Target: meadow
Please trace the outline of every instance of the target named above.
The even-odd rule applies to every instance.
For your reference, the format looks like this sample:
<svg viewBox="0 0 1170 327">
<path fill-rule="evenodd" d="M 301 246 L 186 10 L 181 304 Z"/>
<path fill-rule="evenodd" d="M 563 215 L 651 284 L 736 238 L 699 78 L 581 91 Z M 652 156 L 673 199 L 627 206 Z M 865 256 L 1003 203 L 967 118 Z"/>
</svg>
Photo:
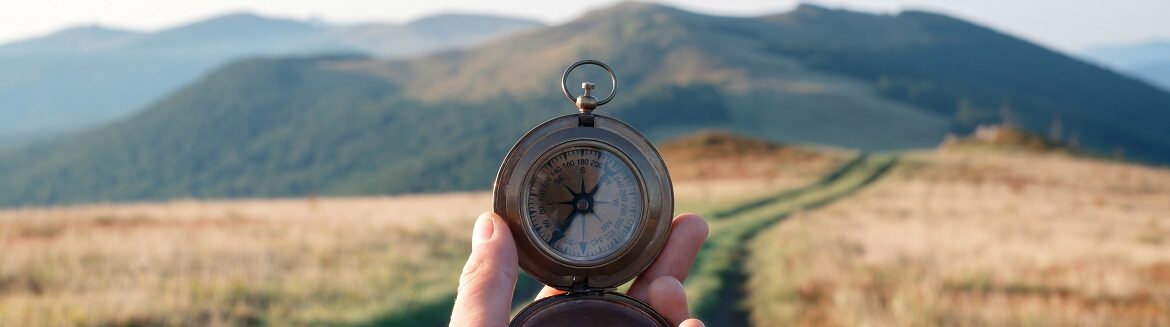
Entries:
<svg viewBox="0 0 1170 327">
<path fill-rule="evenodd" d="M 440 325 L 446 317 L 462 265 L 469 251 L 470 227 L 478 213 L 492 210 L 489 192 L 382 197 L 221 200 L 180 200 L 158 203 L 102 204 L 67 207 L 10 209 L 0 212 L 0 326 L 62 326 L 85 325 L 115 326 L 244 325 Z M 698 211 L 809 182 L 835 163 L 833 156 L 754 143 L 742 149 L 690 152 L 691 145 L 664 149 L 672 162 L 688 162 L 677 166 L 679 211 Z M 693 139 L 713 149 L 722 146 L 718 136 Z M 718 171 L 707 168 L 717 165 L 734 168 Z"/>
<path fill-rule="evenodd" d="M 819 209 L 800 212 L 753 239 L 748 260 L 748 305 L 752 322 L 760 326 L 780 322 L 796 325 L 973 326 L 1031 326 L 1054 325 L 1101 326 L 1149 326 L 1170 324 L 1170 171 L 1107 161 L 1056 155 L 979 152 L 934 153 L 909 154 L 887 177 L 854 196 Z"/>
<path fill-rule="evenodd" d="M 472 220 L 490 201 L 485 193 L 376 198 L 215 201 L 181 201 L 153 204 L 126 204 L 8 211 L 0 215 L 0 242 L 4 248 L 0 263 L 0 325 L 21 326 L 107 325 L 112 326 L 197 325 L 346 325 L 393 317 L 449 296 L 470 246 L 467 235 Z"/>
<path fill-rule="evenodd" d="M 706 132 L 661 146 L 676 185 L 677 211 L 706 214 L 713 230 L 686 285 L 692 310 L 711 325 L 1153 325 L 1170 323 L 1170 221 L 1170 171 L 1060 154 L 978 151 L 864 155 L 839 150 L 790 147 Z M 0 326 L 217 326 L 282 325 L 369 326 L 445 324 L 462 265 L 469 251 L 470 228 L 477 214 L 491 209 L 489 192 L 374 197 L 199 200 L 0 210 Z M 522 280 L 516 306 L 526 304 L 533 288 Z"/>
</svg>

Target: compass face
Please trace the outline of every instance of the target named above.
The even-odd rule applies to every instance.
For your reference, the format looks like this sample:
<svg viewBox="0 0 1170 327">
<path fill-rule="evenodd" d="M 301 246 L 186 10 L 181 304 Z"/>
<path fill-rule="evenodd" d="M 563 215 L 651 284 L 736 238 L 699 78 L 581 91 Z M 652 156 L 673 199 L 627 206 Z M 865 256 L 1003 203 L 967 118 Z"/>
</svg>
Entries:
<svg viewBox="0 0 1170 327">
<path fill-rule="evenodd" d="M 578 145 L 555 149 L 538 162 L 528 181 L 523 195 L 527 227 L 546 248 L 558 256 L 574 262 L 586 262 L 599 260 L 614 254 L 631 240 L 643 213 L 643 191 L 640 183 L 629 163 L 608 147 L 592 145 Z"/>
</svg>

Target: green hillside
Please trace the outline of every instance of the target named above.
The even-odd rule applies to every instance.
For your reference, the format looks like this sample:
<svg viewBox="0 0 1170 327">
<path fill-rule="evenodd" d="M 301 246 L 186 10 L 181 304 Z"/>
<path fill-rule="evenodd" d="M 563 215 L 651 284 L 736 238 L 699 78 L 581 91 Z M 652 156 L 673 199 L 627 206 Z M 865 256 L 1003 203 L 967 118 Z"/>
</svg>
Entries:
<svg viewBox="0 0 1170 327">
<path fill-rule="evenodd" d="M 806 6 L 786 14 L 752 18 L 706 16 L 659 5 L 623 3 L 559 26 L 527 32 L 476 48 L 412 59 L 387 61 L 357 57 L 263 58 L 239 61 L 224 67 L 128 119 L 64 139 L 0 153 L 0 205 L 14 205 L 200 197 L 327 195 L 487 189 L 505 150 L 531 126 L 574 109 L 559 94 L 558 79 L 564 66 L 580 58 L 599 58 L 615 68 L 622 83 L 618 98 L 600 111 L 626 120 L 656 141 L 700 129 L 716 128 L 786 142 L 827 144 L 870 150 L 889 150 L 935 146 L 949 132 L 961 131 L 981 122 L 1000 122 L 1006 112 L 1025 127 L 1046 134 L 1051 120 L 1060 120 L 1069 136 L 1100 152 L 1121 148 L 1128 156 L 1153 162 L 1170 162 L 1170 137 L 1160 126 L 1170 125 L 1170 94 L 1010 37 L 962 21 L 931 14 L 870 15 Z"/>
<path fill-rule="evenodd" d="M 244 56 L 337 53 L 366 53 L 382 58 L 400 58 L 476 44 L 522 30 L 541 27 L 539 22 L 503 17 L 449 14 L 431 16 L 403 24 L 370 23 L 353 25 L 342 25 L 259 16 L 246 12 L 218 16 L 153 32 L 133 32 L 94 26 L 75 27 L 45 36 L 0 45 L 0 143 L 16 144 L 28 139 L 49 138 L 109 122 L 135 113 L 220 66 Z"/>
<path fill-rule="evenodd" d="M 875 16 L 803 6 L 791 13 L 764 18 L 779 25 L 772 35 L 778 40 L 768 46 L 778 54 L 795 58 L 810 68 L 852 76 L 866 81 L 885 97 L 912 104 L 951 117 L 965 131 L 979 124 L 1007 120 L 1047 136 L 1053 125 L 1060 125 L 1062 140 L 1075 139 L 1088 150 L 1106 153 L 1122 152 L 1128 158 L 1151 163 L 1170 164 L 1170 94 L 1145 83 L 980 26 L 932 13 L 906 12 L 896 16 Z"/>
<path fill-rule="evenodd" d="M 530 125 L 554 113 L 531 104 L 505 103 L 495 107 L 478 106 L 479 110 L 466 110 L 470 105 L 454 103 L 426 104 L 395 96 L 395 85 L 373 78 L 321 69 L 320 64 L 338 58 L 258 59 L 235 62 L 130 119 L 61 141 L 32 147 L 0 156 L 0 172 L 4 172 L 3 201 L 8 204 L 199 197 L 268 196 L 325 194 L 394 193 L 466 189 L 488 183 L 499 156 L 523 131 L 519 125 Z"/>
</svg>

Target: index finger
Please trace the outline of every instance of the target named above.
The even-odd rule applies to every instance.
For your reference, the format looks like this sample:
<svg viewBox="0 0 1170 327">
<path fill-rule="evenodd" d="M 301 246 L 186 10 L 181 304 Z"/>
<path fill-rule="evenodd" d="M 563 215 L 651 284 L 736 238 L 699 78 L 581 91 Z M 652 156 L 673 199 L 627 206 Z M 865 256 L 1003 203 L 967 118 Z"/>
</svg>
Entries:
<svg viewBox="0 0 1170 327">
<path fill-rule="evenodd" d="M 681 282 L 685 281 L 699 251 L 708 234 L 709 228 L 705 220 L 697 214 L 688 213 L 677 216 L 672 222 L 671 233 L 663 250 L 657 258 L 634 282 L 627 294 L 632 297 L 644 301 L 648 299 L 650 284 L 661 276 L 670 276 Z"/>
</svg>

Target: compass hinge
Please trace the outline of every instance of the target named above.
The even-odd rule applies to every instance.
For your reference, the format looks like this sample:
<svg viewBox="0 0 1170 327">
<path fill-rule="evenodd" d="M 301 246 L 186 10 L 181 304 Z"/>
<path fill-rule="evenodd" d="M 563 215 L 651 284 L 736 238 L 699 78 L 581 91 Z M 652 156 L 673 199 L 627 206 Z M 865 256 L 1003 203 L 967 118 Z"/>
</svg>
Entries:
<svg viewBox="0 0 1170 327">
<path fill-rule="evenodd" d="M 592 290 L 588 285 L 588 277 L 574 277 L 569 289 L 570 292 L 583 292 Z"/>
<path fill-rule="evenodd" d="M 593 127 L 595 120 L 595 115 L 588 113 L 579 113 L 579 126 L 584 127 Z"/>
</svg>

